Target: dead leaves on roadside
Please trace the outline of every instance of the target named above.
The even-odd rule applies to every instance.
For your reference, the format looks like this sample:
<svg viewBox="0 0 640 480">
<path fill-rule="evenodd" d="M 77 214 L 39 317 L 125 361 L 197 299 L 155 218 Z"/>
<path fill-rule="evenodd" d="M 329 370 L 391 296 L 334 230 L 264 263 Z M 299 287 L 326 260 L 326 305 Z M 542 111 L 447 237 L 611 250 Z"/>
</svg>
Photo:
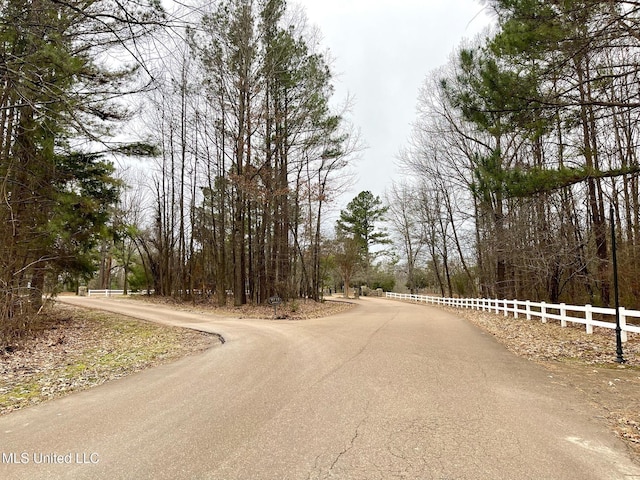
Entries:
<svg viewBox="0 0 640 480">
<path fill-rule="evenodd" d="M 51 313 L 49 326 L 34 337 L 7 351 L 0 352 L 0 415 L 73 391 L 82 390 L 191 353 L 203 350 L 218 342 L 216 337 L 189 330 L 156 325 L 111 314 L 87 311 L 58 304 Z"/>
<path fill-rule="evenodd" d="M 229 300 L 226 306 L 222 307 L 216 305 L 214 301 L 199 301 L 194 304 L 187 302 L 179 302 L 173 299 L 151 296 L 141 296 L 128 299 L 122 301 L 143 301 L 160 304 L 170 304 L 173 308 L 208 313 L 227 318 L 250 319 L 270 319 L 303 320 L 326 317 L 345 312 L 354 307 L 353 303 L 337 300 L 331 300 L 320 302 L 316 302 L 312 300 L 298 299 L 289 301 L 277 306 L 277 310 L 271 305 L 258 305 L 248 304 L 236 307 Z"/>
<path fill-rule="evenodd" d="M 615 330 L 595 327 L 593 335 L 587 335 L 584 326 L 576 324 L 562 328 L 557 320 L 544 323 L 538 320 L 527 320 L 523 318 L 515 318 L 491 313 L 460 309 L 448 309 L 449 311 L 465 318 L 490 333 L 512 351 L 517 354 L 533 360 L 552 361 L 578 360 L 587 364 L 601 364 L 612 363 L 616 357 Z M 640 335 L 629 334 L 629 340 L 623 346 L 628 366 L 640 366 Z"/>
</svg>

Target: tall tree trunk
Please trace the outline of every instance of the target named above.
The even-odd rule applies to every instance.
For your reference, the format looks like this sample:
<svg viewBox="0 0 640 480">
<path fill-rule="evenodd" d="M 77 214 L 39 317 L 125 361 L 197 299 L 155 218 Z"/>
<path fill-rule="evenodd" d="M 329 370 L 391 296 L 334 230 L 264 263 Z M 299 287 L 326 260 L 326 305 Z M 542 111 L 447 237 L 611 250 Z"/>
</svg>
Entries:
<svg viewBox="0 0 640 480">
<path fill-rule="evenodd" d="M 608 277 L 608 254 L 605 217 L 601 186 L 601 180 L 589 176 L 587 183 L 589 208 L 596 247 L 596 256 L 598 260 L 598 276 L 597 280 L 603 305 L 609 305 L 610 299 L 610 283 Z M 585 165 L 588 171 L 595 171 L 599 168 L 597 144 L 593 142 L 596 128 L 592 107 L 587 106 L 592 100 L 589 90 L 585 86 L 589 76 L 589 72 L 582 64 L 583 59 L 575 59 L 575 65 L 581 102 L 580 115 L 582 126 Z M 584 66 L 588 63 L 585 59 Z"/>
</svg>

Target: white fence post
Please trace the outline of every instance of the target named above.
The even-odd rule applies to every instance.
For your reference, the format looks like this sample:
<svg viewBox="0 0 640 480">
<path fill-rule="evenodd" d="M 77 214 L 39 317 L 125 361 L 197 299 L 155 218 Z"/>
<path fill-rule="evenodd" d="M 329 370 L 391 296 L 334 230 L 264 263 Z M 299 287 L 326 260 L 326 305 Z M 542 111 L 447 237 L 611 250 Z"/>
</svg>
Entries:
<svg viewBox="0 0 640 480">
<path fill-rule="evenodd" d="M 385 297 L 400 300 L 407 300 L 419 303 L 443 305 L 458 308 L 466 308 L 486 312 L 498 314 L 502 311 L 504 317 L 509 317 L 509 312 L 513 312 L 513 318 L 520 318 L 520 314 L 526 315 L 526 319 L 530 320 L 535 316 L 539 316 L 542 323 L 548 323 L 549 318 L 559 319 L 562 327 L 567 327 L 568 322 L 585 324 L 587 334 L 593 334 L 595 324 L 599 325 L 604 328 L 615 329 L 615 322 L 594 321 L 593 316 L 594 311 L 608 316 L 615 315 L 615 309 L 609 308 L 595 308 L 589 304 L 582 307 L 562 303 L 558 304 L 549 304 L 543 301 L 539 303 L 537 302 L 501 299 L 428 296 L 408 294 L 400 294 L 392 292 L 385 292 Z M 635 324 L 627 325 L 627 316 L 635 317 L 640 315 L 635 311 L 628 311 L 623 307 L 619 307 L 619 316 L 622 342 L 628 342 L 628 332 L 636 333 L 640 331 Z M 122 290 L 87 290 L 87 296 L 102 296 L 109 297 L 123 294 Z M 577 316 L 566 315 L 568 311 L 585 312 L 584 321 Z M 558 314 L 548 312 L 549 308 L 552 312 L 558 310 Z"/>
<path fill-rule="evenodd" d="M 625 331 L 626 325 L 626 318 L 625 307 L 619 307 L 619 315 L 621 331 L 621 341 L 624 342 L 628 342 L 628 337 L 626 329 Z"/>
<path fill-rule="evenodd" d="M 585 311 L 586 333 L 588 334 L 592 334 L 593 332 L 592 315 L 592 305 L 588 304 L 584 307 L 586 307 Z"/>
</svg>

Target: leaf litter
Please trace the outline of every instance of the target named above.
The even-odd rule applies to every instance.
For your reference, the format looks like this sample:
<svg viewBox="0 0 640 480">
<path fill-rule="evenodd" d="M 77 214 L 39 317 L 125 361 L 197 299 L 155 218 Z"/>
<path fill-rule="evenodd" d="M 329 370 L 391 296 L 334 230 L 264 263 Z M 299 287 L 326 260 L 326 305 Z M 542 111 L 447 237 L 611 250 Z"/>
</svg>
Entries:
<svg viewBox="0 0 640 480">
<path fill-rule="evenodd" d="M 218 337 L 195 331 L 158 325 L 108 313 L 89 311 L 58 304 L 48 312 L 46 326 L 32 337 L 0 350 L 0 415 L 76 391 L 83 390 L 117 378 L 123 377 L 150 367 L 175 360 L 189 354 L 200 352 L 218 343 Z"/>
</svg>

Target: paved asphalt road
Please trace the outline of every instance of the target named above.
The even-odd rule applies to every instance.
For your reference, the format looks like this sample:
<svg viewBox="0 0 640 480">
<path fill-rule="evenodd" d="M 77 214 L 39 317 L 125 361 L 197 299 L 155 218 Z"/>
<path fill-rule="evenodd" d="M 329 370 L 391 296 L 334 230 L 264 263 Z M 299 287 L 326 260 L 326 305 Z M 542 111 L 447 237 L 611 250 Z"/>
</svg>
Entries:
<svg viewBox="0 0 640 480">
<path fill-rule="evenodd" d="M 124 301 L 72 298 L 74 303 L 121 312 L 144 319 L 221 333 L 227 343 L 188 358 L 0 418 L 0 479 L 262 479 L 275 480 L 310 479 L 488 479 L 554 479 L 569 480 L 640 479 L 640 468 L 629 459 L 624 446 L 609 432 L 597 411 L 574 390 L 557 384 L 544 369 L 512 355 L 489 336 L 460 318 L 432 308 L 378 299 L 361 299 L 357 308 L 347 313 L 324 319 L 292 322 L 280 321 L 229 320 Z"/>
</svg>

